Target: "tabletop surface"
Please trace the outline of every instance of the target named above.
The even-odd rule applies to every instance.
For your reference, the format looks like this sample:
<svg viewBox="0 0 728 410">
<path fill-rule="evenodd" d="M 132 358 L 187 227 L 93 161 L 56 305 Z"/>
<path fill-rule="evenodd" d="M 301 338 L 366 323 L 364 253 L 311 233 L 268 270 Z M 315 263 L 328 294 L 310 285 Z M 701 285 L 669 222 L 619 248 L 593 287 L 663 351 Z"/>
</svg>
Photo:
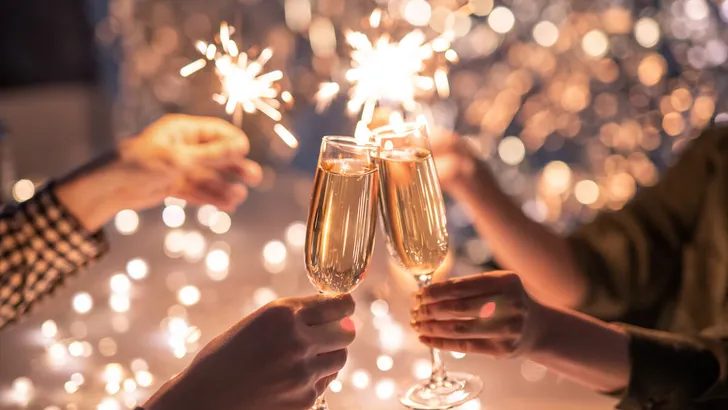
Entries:
<svg viewBox="0 0 728 410">
<path fill-rule="evenodd" d="M 172 235 L 186 234 L 188 249 L 178 254 L 170 251 L 170 230 L 162 221 L 161 208 L 141 213 L 137 232 L 122 236 L 111 223 L 108 228 L 112 251 L 101 261 L 73 279 L 23 321 L 0 332 L 0 408 L 18 408 L 17 378 L 29 378 L 32 388 L 19 398 L 31 409 L 89 409 L 114 410 L 142 403 L 157 387 L 188 364 L 199 347 L 247 313 L 274 297 L 311 294 L 314 290 L 307 279 L 300 245 L 302 225 L 306 220 L 311 178 L 289 174 L 279 175 L 264 188 L 252 192 L 250 199 L 233 215 L 231 229 L 218 235 L 198 222 L 197 209 L 187 208 L 185 224 Z M 350 350 L 350 359 L 340 377 L 340 391 L 328 394 L 331 409 L 399 409 L 395 392 L 417 373 L 427 373 L 427 353 L 406 324 L 412 282 L 389 270 L 384 242 L 380 236 L 372 265 L 362 285 L 356 290 L 358 336 Z M 615 401 L 587 391 L 532 363 L 519 360 L 501 361 L 470 355 L 458 359 L 446 354 L 448 368 L 475 373 L 483 379 L 485 388 L 479 400 L 464 409 L 513 410 L 569 410 L 612 409 Z M 120 314 L 110 309 L 110 277 L 124 271 L 129 260 L 141 257 L 150 267 L 146 278 L 131 281 L 129 310 Z M 104 371 L 109 363 L 121 364 L 122 380 L 134 379 L 142 358 L 154 380 L 151 386 L 144 387 L 128 382 L 107 391 Z M 217 248 L 230 252 L 228 273 L 209 276 L 205 260 L 208 252 Z M 179 315 L 183 311 L 189 331 L 182 347 L 172 348 L 169 332 L 169 315 Z M 199 302 L 182 310 L 177 299 L 179 288 L 191 285 L 200 290 Z M 72 299 L 79 292 L 89 292 L 94 307 L 84 315 L 72 310 Z M 47 320 L 55 321 L 59 333 L 53 338 L 44 337 L 40 327 Z M 391 357 L 391 369 L 379 370 L 376 359 L 383 355 Z M 280 264 L 274 259 L 283 257 L 278 243 L 265 248 L 273 240 L 285 244 L 285 260 Z M 454 275 L 472 272 L 471 268 L 455 263 Z"/>
</svg>

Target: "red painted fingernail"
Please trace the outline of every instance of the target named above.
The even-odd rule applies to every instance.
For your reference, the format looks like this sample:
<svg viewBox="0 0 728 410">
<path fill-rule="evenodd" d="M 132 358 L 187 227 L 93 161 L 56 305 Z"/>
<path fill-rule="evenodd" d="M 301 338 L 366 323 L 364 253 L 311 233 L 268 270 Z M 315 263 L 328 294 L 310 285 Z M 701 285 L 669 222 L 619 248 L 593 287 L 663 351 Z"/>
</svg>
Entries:
<svg viewBox="0 0 728 410">
<path fill-rule="evenodd" d="M 355 324 L 352 318 L 351 317 L 347 317 L 343 319 L 342 319 L 340 323 L 343 329 L 350 332 L 355 330 Z"/>
<path fill-rule="evenodd" d="M 483 305 L 480 310 L 479 315 L 480 318 L 488 318 L 492 317 L 495 313 L 496 309 L 496 303 L 494 302 L 488 302 Z"/>
</svg>

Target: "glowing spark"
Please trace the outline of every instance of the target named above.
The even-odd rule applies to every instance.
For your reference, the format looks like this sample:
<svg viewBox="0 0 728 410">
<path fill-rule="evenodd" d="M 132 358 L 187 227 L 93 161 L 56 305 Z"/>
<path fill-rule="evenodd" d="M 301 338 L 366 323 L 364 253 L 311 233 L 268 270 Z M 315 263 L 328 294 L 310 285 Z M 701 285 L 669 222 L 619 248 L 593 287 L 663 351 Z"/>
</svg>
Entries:
<svg viewBox="0 0 728 410">
<path fill-rule="evenodd" d="M 204 59 L 199 59 L 191 63 L 180 69 L 180 75 L 183 77 L 187 77 L 192 74 L 202 69 L 207 65 L 207 61 Z"/>
<path fill-rule="evenodd" d="M 456 60 L 457 55 L 451 48 L 452 33 L 447 32 L 429 42 L 426 41 L 425 34 L 419 30 L 412 30 L 398 41 L 394 41 L 386 34 L 375 37 L 370 37 L 362 32 L 352 31 L 346 33 L 346 39 L 351 49 L 351 67 L 346 73 L 345 78 L 350 85 L 348 107 L 350 114 L 361 113 L 361 119 L 366 125 L 371 122 L 376 106 L 382 101 L 399 105 L 406 111 L 414 111 L 418 108 L 417 99 L 436 90 L 440 97 L 447 98 L 450 94 L 446 65 L 431 63 L 434 58 L 441 55 L 445 60 L 452 61 Z M 316 95 L 317 107 L 319 111 L 325 109 L 340 91 L 338 83 L 322 83 Z M 376 28 L 381 24 L 382 11 L 378 9 L 371 14 L 369 21 L 371 27 Z"/>
<path fill-rule="evenodd" d="M 444 69 L 438 69 L 435 73 L 434 79 L 436 87 L 438 94 L 444 98 L 446 98 L 450 95 L 450 91 L 448 78 L 447 73 Z"/>
<path fill-rule="evenodd" d="M 316 104 L 316 108 L 317 112 L 321 112 L 328 107 L 335 96 L 339 94 L 340 88 L 339 84 L 332 82 L 328 82 L 320 84 L 319 89 L 315 96 Z"/>
<path fill-rule="evenodd" d="M 298 142 L 294 135 L 284 126 L 281 124 L 277 124 L 274 126 L 274 130 L 279 137 L 290 147 L 295 149 L 298 145 Z"/>
<path fill-rule="evenodd" d="M 267 48 L 262 50 L 256 59 L 251 59 L 247 53 L 241 52 L 237 44 L 230 36 L 235 32 L 234 28 L 223 22 L 216 40 L 219 45 L 209 44 L 199 40 L 196 44 L 196 49 L 203 57 L 187 65 L 180 70 L 181 76 L 186 77 L 204 68 L 209 60 L 214 63 L 215 71 L 222 85 L 222 91 L 212 95 L 212 100 L 225 107 L 226 114 L 232 115 L 237 126 L 242 126 L 243 112 L 251 114 L 261 112 L 276 123 L 274 129 L 287 145 L 293 147 L 297 146 L 297 139 L 279 123 L 282 119 L 281 102 L 278 98 L 286 102 L 293 102 L 292 95 L 286 91 L 279 95 L 279 88 L 277 82 L 284 78 L 283 73 L 279 70 L 264 72 L 264 67 L 273 55 L 272 50 Z"/>
<path fill-rule="evenodd" d="M 380 26 L 382 15 L 382 11 L 379 9 L 375 9 L 370 16 L 369 22 L 371 27 L 373 28 L 377 28 Z"/>
</svg>

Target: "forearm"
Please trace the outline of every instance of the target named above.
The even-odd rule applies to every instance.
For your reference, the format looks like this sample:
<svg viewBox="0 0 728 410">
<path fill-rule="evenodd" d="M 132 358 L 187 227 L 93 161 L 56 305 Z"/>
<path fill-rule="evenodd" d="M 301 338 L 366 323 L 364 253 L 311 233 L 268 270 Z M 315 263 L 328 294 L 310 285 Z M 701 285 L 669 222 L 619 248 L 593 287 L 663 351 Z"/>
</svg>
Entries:
<svg viewBox="0 0 728 410">
<path fill-rule="evenodd" d="M 473 177 L 451 190 L 451 194 L 470 210 L 477 231 L 487 241 L 499 263 L 519 274 L 530 293 L 545 303 L 573 308 L 578 306 L 583 300 L 587 291 L 587 280 L 578 269 L 566 240 L 552 232 L 548 228 L 529 219 L 513 201 L 510 197 L 503 193 L 487 168 L 481 164 Z"/>
<path fill-rule="evenodd" d="M 126 185 L 121 170 L 120 160 L 116 151 L 111 151 L 104 155 L 74 171 L 57 182 L 55 188 L 55 192 L 60 201 L 81 223 L 86 230 L 94 232 L 100 229 L 118 212 L 124 208 L 123 200 L 124 195 L 122 191 Z"/>
<path fill-rule="evenodd" d="M 630 377 L 629 336 L 625 331 L 618 327 L 577 312 L 551 308 L 546 308 L 540 313 L 544 316 L 533 319 L 543 321 L 544 334 L 539 337 L 539 341 L 526 356 L 531 360 L 544 365 L 578 383 L 601 392 L 613 392 L 623 389 L 628 385 Z"/>
</svg>

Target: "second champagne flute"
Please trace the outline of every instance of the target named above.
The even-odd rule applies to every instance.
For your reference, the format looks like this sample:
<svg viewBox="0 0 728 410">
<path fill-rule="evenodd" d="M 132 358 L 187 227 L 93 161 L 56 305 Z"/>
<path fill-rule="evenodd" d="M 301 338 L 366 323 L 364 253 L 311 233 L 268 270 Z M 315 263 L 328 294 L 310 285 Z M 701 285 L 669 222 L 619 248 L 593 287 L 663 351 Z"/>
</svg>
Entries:
<svg viewBox="0 0 728 410">
<path fill-rule="evenodd" d="M 430 284 L 433 274 L 444 261 L 448 253 L 449 241 L 444 203 L 432 155 L 425 125 L 411 123 L 398 126 L 381 127 L 374 131 L 374 141 L 379 148 L 378 159 L 380 186 L 380 209 L 390 255 L 416 279 L 420 288 Z M 432 375 L 409 388 L 401 398 L 402 405 L 418 409 L 447 409 L 457 406 L 475 398 L 482 389 L 482 382 L 475 376 L 465 373 L 447 373 L 437 349 L 431 349 Z"/>
<path fill-rule="evenodd" d="M 363 278 L 372 256 L 376 228 L 378 187 L 378 169 L 375 162 L 376 146 L 358 143 L 353 137 L 323 137 L 308 218 L 305 248 L 305 259 L 309 280 L 320 292 L 333 295 L 348 293 L 354 290 Z M 328 406 L 323 394 L 317 401 L 312 410 L 327 410 Z"/>
</svg>

